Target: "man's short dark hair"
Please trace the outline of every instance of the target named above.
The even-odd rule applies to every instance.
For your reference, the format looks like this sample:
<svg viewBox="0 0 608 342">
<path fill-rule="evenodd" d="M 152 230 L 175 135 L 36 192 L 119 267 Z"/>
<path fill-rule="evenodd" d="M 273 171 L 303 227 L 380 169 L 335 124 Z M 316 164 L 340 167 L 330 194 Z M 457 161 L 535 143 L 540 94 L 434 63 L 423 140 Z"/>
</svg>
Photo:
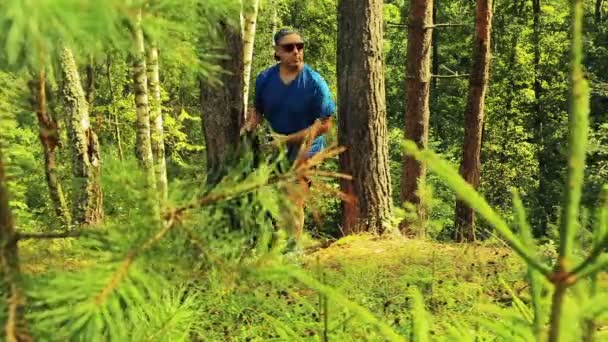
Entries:
<svg viewBox="0 0 608 342">
<path fill-rule="evenodd" d="M 275 33 L 273 40 L 274 40 L 274 45 L 278 45 L 279 41 L 284 37 L 288 35 L 295 34 L 301 35 L 297 30 L 290 28 L 283 28 L 281 29 Z"/>
</svg>

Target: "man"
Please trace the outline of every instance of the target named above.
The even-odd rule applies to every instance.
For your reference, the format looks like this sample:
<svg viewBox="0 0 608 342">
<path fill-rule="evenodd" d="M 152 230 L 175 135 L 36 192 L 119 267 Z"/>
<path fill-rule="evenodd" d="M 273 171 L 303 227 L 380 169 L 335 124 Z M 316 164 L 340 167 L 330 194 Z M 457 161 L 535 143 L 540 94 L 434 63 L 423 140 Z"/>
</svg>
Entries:
<svg viewBox="0 0 608 342">
<path fill-rule="evenodd" d="M 305 44 L 301 36 L 297 31 L 289 29 L 282 29 L 274 35 L 274 47 L 275 59 L 278 63 L 262 72 L 257 76 L 255 86 L 255 103 L 254 108 L 249 114 L 245 129 L 252 130 L 258 125 L 262 117 L 266 119 L 275 133 L 275 140 L 287 145 L 287 158 L 294 163 L 305 139 L 313 139 L 309 149 L 306 153 L 305 158 L 309 158 L 323 149 L 325 145 L 325 133 L 331 129 L 332 119 L 336 109 L 328 86 L 324 79 L 314 70 L 303 62 Z M 303 197 L 308 190 L 308 182 L 300 179 L 298 191 L 290 191 L 289 195 L 296 207 L 296 214 L 294 232 L 297 240 L 303 230 L 304 218 L 304 204 Z"/>
</svg>

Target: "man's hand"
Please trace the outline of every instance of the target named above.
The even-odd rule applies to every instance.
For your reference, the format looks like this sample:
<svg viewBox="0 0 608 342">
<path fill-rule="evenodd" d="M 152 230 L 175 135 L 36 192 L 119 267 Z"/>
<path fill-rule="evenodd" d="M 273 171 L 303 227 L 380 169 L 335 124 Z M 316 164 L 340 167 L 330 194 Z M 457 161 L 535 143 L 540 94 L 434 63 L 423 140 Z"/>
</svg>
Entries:
<svg viewBox="0 0 608 342">
<path fill-rule="evenodd" d="M 247 117 L 245 122 L 243 126 L 240 131 L 240 135 L 242 135 L 247 132 L 251 132 L 255 131 L 261 120 L 261 117 L 254 108 L 249 108 Z"/>
</svg>

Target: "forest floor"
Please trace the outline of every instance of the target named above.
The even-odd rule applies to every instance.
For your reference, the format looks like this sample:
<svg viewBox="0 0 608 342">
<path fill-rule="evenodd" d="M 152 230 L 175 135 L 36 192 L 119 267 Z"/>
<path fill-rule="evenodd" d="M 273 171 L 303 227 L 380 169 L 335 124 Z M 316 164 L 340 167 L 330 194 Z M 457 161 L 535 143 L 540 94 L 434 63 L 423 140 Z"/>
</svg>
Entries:
<svg viewBox="0 0 608 342">
<path fill-rule="evenodd" d="M 424 240 L 397 238 L 380 238 L 368 235 L 345 237 L 325 248 L 318 246 L 302 256 L 288 259 L 288 263 L 300 265 L 309 274 L 367 310 L 402 336 L 412 336 L 412 316 L 411 289 L 415 287 L 422 293 L 426 306 L 431 334 L 438 338 L 450 333 L 482 340 L 493 340 L 502 323 L 508 325 L 510 321 L 500 321 L 503 314 L 521 318 L 517 303 L 529 303 L 529 289 L 525 280 L 526 269 L 522 261 L 507 247 L 489 245 L 440 243 Z M 324 336 L 333 341 L 383 340 L 373 322 L 354 315 L 338 300 L 332 297 L 326 305 L 318 292 L 288 277 L 268 277 L 261 274 L 245 281 L 236 277 L 211 277 L 204 286 L 203 309 L 207 314 L 201 324 L 205 325 L 211 341 L 262 341 L 325 340 Z M 50 258 L 34 259 L 26 254 L 22 256 L 23 268 L 27 273 L 41 273 L 59 266 L 65 270 L 73 270 L 94 265 L 78 258 L 55 261 Z M 549 247 L 543 254 L 552 259 L 553 252 Z M 608 288 L 608 278 L 602 278 L 602 288 Z"/>
</svg>

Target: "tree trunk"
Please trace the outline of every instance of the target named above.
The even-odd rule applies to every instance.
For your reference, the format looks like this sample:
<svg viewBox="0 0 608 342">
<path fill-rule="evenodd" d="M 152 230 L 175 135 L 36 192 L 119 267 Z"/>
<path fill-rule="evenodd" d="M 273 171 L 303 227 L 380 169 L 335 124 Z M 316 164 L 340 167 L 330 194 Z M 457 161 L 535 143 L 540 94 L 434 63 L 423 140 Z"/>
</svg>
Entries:
<svg viewBox="0 0 608 342">
<path fill-rule="evenodd" d="M 245 0 L 243 8 L 243 42 L 244 66 L 243 79 L 244 83 L 243 90 L 243 113 L 247 115 L 248 104 L 252 62 L 256 29 L 257 18 L 259 6 L 259 0 Z"/>
<path fill-rule="evenodd" d="M 36 113 L 39 125 L 39 137 L 42 144 L 45 161 L 45 174 L 50 197 L 56 214 L 66 228 L 71 222 L 70 212 L 64 196 L 63 190 L 57 174 L 57 159 L 56 148 L 60 145 L 59 136 L 58 125 L 55 119 L 48 113 L 47 104 L 46 76 L 45 72 L 41 70 L 37 74 L 31 83 L 31 89 L 33 106 Z"/>
<path fill-rule="evenodd" d="M 475 33 L 473 43 L 473 61 L 471 74 L 469 82 L 469 93 L 465 118 L 465 134 L 463 152 L 463 158 L 461 166 L 461 176 L 476 189 L 479 187 L 481 167 L 480 158 L 484 118 L 484 105 L 489 77 L 490 57 L 490 42 L 492 18 L 492 0 L 477 0 L 476 11 Z M 458 242 L 475 241 L 475 218 L 473 210 L 460 200 L 456 202 L 455 237 Z"/>
<path fill-rule="evenodd" d="M 544 128 L 545 115 L 543 114 L 542 97 L 543 90 L 540 64 L 541 52 L 541 0 L 532 0 L 533 20 L 533 38 L 534 52 L 533 61 L 534 75 L 533 88 L 535 101 L 534 106 L 535 117 L 534 126 L 535 141 L 539 149 L 538 150 L 536 156 L 538 163 L 538 174 L 539 186 L 537 195 L 541 210 L 539 217 L 539 225 L 537 234 L 545 235 L 547 231 L 549 222 L 551 218 L 553 209 L 552 210 L 553 201 L 550 194 L 548 181 L 550 176 L 547 172 L 547 167 L 549 160 L 546 158 L 550 157 L 545 149 Z"/>
<path fill-rule="evenodd" d="M 110 115 L 114 121 L 114 134 L 118 149 L 119 157 L 120 161 L 124 160 L 124 155 L 122 147 L 122 141 L 119 123 L 118 122 L 118 116 L 115 109 L 114 90 L 112 77 L 111 72 L 111 66 L 112 64 L 110 55 L 108 55 L 107 62 L 107 72 L 108 84 L 110 96 L 110 104 L 111 102 L 110 111 Z"/>
<path fill-rule="evenodd" d="M 220 65 L 227 73 L 223 74 L 221 80 L 223 85 L 210 87 L 201 81 L 201 99 L 203 128 L 206 144 L 207 166 L 207 184 L 214 184 L 218 183 L 224 175 L 226 167 L 225 162 L 231 153 L 236 150 L 239 139 L 239 121 L 243 116 L 243 42 L 240 28 L 230 26 L 225 22 L 221 22 L 221 29 L 226 45 L 230 50 L 227 54 L 232 57 L 220 60 Z"/>
<path fill-rule="evenodd" d="M 347 151 L 340 156 L 340 172 L 350 174 L 355 178 L 351 181 L 342 181 L 341 189 L 354 200 L 343 204 L 343 233 L 348 234 L 363 232 L 383 233 L 392 208 L 390 177 L 388 165 L 387 130 L 382 46 L 383 42 L 383 0 L 341 0 L 339 4 L 338 35 L 338 52 L 339 144 L 346 147 Z"/>
<path fill-rule="evenodd" d="M 600 24 L 602 21 L 603 17 L 602 8 L 603 4 L 603 0 L 596 0 L 595 5 L 595 22 L 596 24 Z"/>
<path fill-rule="evenodd" d="M 141 9 L 137 15 L 135 38 L 135 57 L 133 65 L 133 76 L 137 117 L 136 144 L 136 154 L 139 162 L 145 174 L 146 180 L 150 189 L 155 189 L 155 183 L 154 164 L 151 143 L 150 114 L 149 116 L 148 94 L 146 68 L 144 40 L 143 31 L 141 25 Z"/>
<path fill-rule="evenodd" d="M 103 125 L 103 114 L 100 112 L 95 112 L 94 110 L 95 92 L 96 94 L 95 84 L 96 80 L 95 67 L 95 61 L 92 55 L 89 58 L 89 62 L 86 67 L 86 78 L 85 91 L 86 99 L 90 109 L 91 115 L 94 119 L 95 123 L 95 127 L 94 130 L 98 133 L 102 131 Z"/>
<path fill-rule="evenodd" d="M 439 44 L 438 38 L 439 40 L 439 30 L 434 30 L 433 28 L 432 33 L 432 75 L 439 75 Z M 438 85 L 438 78 L 434 78 L 431 80 L 432 84 L 431 88 L 431 93 L 435 93 L 437 89 Z M 433 24 L 437 22 L 437 6 L 432 5 L 433 10 L 433 15 L 432 22 Z"/>
<path fill-rule="evenodd" d="M 157 189 L 160 197 L 163 201 L 167 199 L 168 189 L 167 171 L 166 166 L 162 109 L 159 69 L 158 54 L 158 47 L 152 47 L 148 52 L 148 83 L 152 99 L 151 104 L 150 115 L 151 147 L 153 155 Z"/>
<path fill-rule="evenodd" d="M 428 142 L 430 110 L 429 105 L 429 95 L 431 80 L 431 65 L 433 10 L 433 0 L 412 0 L 410 4 L 408 39 L 407 71 L 406 80 L 406 111 L 405 115 L 406 129 L 406 138 L 415 141 L 419 148 L 423 149 L 427 148 Z M 426 175 L 426 166 L 411 156 L 405 156 L 401 184 L 401 200 L 416 205 L 418 217 L 423 221 L 426 214 L 418 190 L 424 187 Z M 411 222 L 402 221 L 401 226 L 402 230 L 407 230 Z"/>
<path fill-rule="evenodd" d="M 19 268 L 17 238 L 9 204 L 9 199 L 3 162 L 2 152 L 0 149 L 0 293 L 2 293 L 2 300 L 6 301 L 8 312 L 2 328 L 4 334 L 5 340 L 9 342 L 26 341 L 32 340 L 27 331 L 24 319 L 23 303 L 24 299 L 19 288 L 17 286 L 17 281 L 20 274 Z"/>
<path fill-rule="evenodd" d="M 90 126 L 89 107 L 81 83 L 77 67 L 71 49 L 63 48 L 61 52 L 61 68 L 63 79 L 63 90 L 68 112 L 68 134 L 73 150 L 72 168 L 75 184 L 73 188 L 73 211 L 72 215 L 75 225 L 92 225 L 100 222 L 103 218 L 102 191 L 100 183 L 101 164 L 99 144 L 96 135 Z"/>
</svg>

